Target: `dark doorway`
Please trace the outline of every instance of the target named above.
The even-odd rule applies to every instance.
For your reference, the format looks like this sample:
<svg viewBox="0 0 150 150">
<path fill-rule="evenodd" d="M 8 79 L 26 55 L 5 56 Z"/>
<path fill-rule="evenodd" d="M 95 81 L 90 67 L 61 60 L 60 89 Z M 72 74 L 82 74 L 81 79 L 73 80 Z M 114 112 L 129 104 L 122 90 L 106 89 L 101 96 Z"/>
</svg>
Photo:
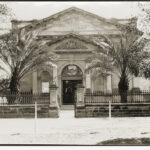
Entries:
<svg viewBox="0 0 150 150">
<path fill-rule="evenodd" d="M 75 91 L 77 87 L 78 84 L 82 84 L 82 80 L 62 80 L 63 88 L 63 104 L 66 105 L 73 105 L 75 101 L 74 97 L 75 99 Z"/>
</svg>

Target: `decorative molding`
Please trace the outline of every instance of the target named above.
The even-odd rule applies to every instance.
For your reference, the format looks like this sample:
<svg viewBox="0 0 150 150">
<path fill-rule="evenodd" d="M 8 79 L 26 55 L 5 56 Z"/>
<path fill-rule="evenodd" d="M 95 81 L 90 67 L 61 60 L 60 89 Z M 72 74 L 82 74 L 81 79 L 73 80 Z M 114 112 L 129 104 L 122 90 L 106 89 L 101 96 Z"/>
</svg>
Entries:
<svg viewBox="0 0 150 150">
<path fill-rule="evenodd" d="M 120 37 L 121 33 L 119 34 L 120 33 L 117 34 L 113 33 L 115 34 L 110 33 L 112 34 L 105 34 L 99 33 L 95 34 L 97 33 L 93 34 L 86 34 L 86 31 L 84 34 L 80 34 L 80 36 L 82 36 L 86 38 L 93 39 L 93 37 L 101 37 L 102 39 L 102 36 L 106 36 L 110 38 L 113 38 Z M 65 33 L 66 36 L 66 34 L 73 34 L 73 32 L 70 32 L 68 33 L 68 31 L 63 31 L 63 34 L 55 35 L 39 35 L 37 36 L 37 40 L 42 40 L 40 39 L 45 40 L 50 40 L 59 39 L 63 37 Z"/>
<path fill-rule="evenodd" d="M 83 74 L 81 70 L 78 66 L 74 65 L 69 65 L 65 67 L 62 72 L 62 77 L 64 77 L 69 76 L 67 77 L 74 76 L 82 76 Z"/>
<path fill-rule="evenodd" d="M 59 67 L 58 71 L 58 75 L 61 76 L 62 76 L 62 73 L 65 67 L 69 65 L 76 65 L 78 68 L 79 66 L 79 68 L 82 72 L 84 75 L 85 66 L 80 62 L 83 60 L 66 60 L 66 62 L 64 63 L 62 62 L 60 66 L 57 67 Z M 62 60 L 63 61 L 66 59 Z"/>
<path fill-rule="evenodd" d="M 60 44 L 60 45 L 55 48 L 56 50 L 63 49 L 89 49 L 84 45 L 83 44 L 83 43 L 75 39 L 71 39 L 67 40 L 67 41 Z"/>
</svg>

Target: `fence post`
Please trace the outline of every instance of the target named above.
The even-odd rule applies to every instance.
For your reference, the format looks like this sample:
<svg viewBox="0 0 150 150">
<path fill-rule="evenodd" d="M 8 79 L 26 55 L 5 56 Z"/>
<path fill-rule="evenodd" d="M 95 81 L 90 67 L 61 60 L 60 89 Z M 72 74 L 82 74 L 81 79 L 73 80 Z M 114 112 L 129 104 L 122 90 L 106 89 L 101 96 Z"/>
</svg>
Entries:
<svg viewBox="0 0 150 150">
<path fill-rule="evenodd" d="M 84 98 L 84 86 L 82 85 L 78 85 L 77 90 L 77 106 L 82 107 L 86 106 L 85 105 Z"/>
<path fill-rule="evenodd" d="M 58 90 L 57 92 L 58 86 L 57 88 L 56 84 L 52 84 L 51 86 L 50 84 L 50 98 L 49 113 L 49 117 L 56 118 L 60 117 L 59 116 L 59 110 L 60 112 L 59 108 L 60 110 L 58 103 Z"/>
<path fill-rule="evenodd" d="M 76 111 L 75 116 L 76 117 L 85 117 L 85 108 L 84 93 L 84 86 L 82 85 L 78 85 L 77 88 L 77 95 L 76 108 L 75 113 Z"/>
<path fill-rule="evenodd" d="M 109 120 L 111 117 L 111 101 L 109 99 Z"/>
<path fill-rule="evenodd" d="M 34 121 L 35 119 L 34 124 L 34 135 L 36 139 L 37 129 L 37 101 L 35 99 L 35 117 Z"/>
</svg>

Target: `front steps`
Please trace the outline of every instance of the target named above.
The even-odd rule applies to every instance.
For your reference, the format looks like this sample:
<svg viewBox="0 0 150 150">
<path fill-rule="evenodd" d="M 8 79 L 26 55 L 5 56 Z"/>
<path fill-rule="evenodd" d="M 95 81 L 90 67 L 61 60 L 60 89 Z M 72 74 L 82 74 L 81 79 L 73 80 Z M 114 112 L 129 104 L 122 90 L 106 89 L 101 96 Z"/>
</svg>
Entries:
<svg viewBox="0 0 150 150">
<path fill-rule="evenodd" d="M 63 110 L 74 110 L 74 105 L 62 105 L 60 109 Z"/>
</svg>

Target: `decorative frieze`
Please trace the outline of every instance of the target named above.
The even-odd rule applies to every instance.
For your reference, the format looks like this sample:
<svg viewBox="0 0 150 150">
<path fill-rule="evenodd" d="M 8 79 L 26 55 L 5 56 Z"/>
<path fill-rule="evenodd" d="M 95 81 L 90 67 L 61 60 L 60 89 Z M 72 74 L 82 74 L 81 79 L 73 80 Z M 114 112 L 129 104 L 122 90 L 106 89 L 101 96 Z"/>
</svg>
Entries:
<svg viewBox="0 0 150 150">
<path fill-rule="evenodd" d="M 88 49 L 84 44 L 76 39 L 70 39 L 62 43 L 58 46 L 57 45 L 56 50 L 63 49 Z"/>
</svg>

